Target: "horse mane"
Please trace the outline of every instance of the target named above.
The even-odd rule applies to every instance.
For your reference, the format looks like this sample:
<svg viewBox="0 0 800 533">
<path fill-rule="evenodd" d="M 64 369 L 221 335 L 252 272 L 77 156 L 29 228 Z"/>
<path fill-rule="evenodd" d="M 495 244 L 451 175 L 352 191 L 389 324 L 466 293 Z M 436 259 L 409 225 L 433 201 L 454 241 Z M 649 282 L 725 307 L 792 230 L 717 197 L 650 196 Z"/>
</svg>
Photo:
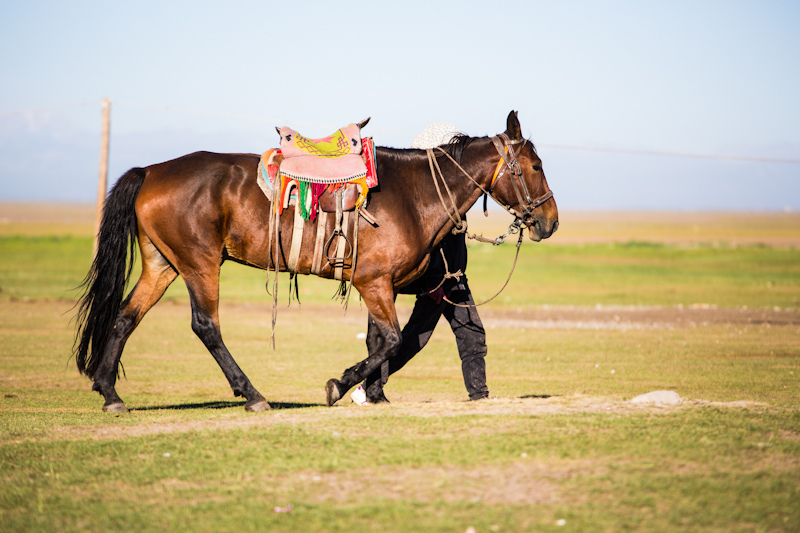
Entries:
<svg viewBox="0 0 800 533">
<path fill-rule="evenodd" d="M 464 149 L 477 138 L 462 134 L 458 134 L 451 138 L 448 144 L 443 145 L 443 149 L 460 164 Z"/>
<path fill-rule="evenodd" d="M 487 137 L 474 137 L 464 134 L 456 134 L 448 143 L 438 146 L 443 150 L 460 164 L 461 162 L 464 150 L 473 142 Z M 415 161 L 426 157 L 426 151 L 422 149 L 408 148 L 393 148 L 380 146 L 379 148 L 383 155 L 390 155 L 398 161 L 402 163 Z M 536 147 L 532 141 L 529 139 L 527 140 L 534 152 L 538 154 Z M 437 150 L 436 154 L 440 155 Z"/>
<path fill-rule="evenodd" d="M 482 137 L 473 137 L 463 134 L 457 134 L 448 143 L 438 146 L 443 150 L 460 164 L 462 159 L 463 153 L 467 146 Z M 426 150 L 413 148 L 393 148 L 380 146 L 379 148 L 384 156 L 388 155 L 397 161 L 402 163 L 416 161 L 427 157 Z M 437 150 L 436 155 L 441 155 Z"/>
</svg>

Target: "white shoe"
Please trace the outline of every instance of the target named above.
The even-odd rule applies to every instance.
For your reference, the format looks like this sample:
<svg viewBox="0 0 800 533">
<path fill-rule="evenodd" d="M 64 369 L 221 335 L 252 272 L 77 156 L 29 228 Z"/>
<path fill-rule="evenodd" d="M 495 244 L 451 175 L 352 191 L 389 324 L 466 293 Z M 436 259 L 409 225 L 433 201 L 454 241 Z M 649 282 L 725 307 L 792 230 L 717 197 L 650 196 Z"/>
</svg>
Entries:
<svg viewBox="0 0 800 533">
<path fill-rule="evenodd" d="M 350 395 L 353 402 L 354 403 L 361 406 L 368 405 L 370 404 L 367 399 L 365 392 L 362 386 L 360 384 Z"/>
</svg>

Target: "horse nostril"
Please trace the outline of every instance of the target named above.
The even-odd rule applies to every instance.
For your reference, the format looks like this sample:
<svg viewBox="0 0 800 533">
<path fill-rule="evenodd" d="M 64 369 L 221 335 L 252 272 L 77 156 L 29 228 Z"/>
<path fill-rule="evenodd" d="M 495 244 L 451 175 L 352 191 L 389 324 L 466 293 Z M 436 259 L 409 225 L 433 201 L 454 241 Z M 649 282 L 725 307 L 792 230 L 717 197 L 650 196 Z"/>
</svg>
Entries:
<svg viewBox="0 0 800 533">
<path fill-rule="evenodd" d="M 554 234 L 557 230 L 559 226 L 559 222 L 557 221 L 554 222 L 552 233 L 553 232 Z"/>
</svg>

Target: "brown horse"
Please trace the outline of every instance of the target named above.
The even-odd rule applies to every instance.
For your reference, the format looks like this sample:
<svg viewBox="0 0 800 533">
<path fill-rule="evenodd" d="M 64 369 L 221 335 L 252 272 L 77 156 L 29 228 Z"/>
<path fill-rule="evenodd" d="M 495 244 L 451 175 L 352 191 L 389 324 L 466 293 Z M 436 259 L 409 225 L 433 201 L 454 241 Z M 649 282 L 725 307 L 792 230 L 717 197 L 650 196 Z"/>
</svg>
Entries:
<svg viewBox="0 0 800 533">
<path fill-rule="evenodd" d="M 179 274 L 184 278 L 191 299 L 192 328 L 221 367 L 235 395 L 246 398 L 245 410 L 259 411 L 271 408 L 233 359 L 222 340 L 218 317 L 220 266 L 226 259 L 263 269 L 287 270 L 285 255 L 270 252 L 271 245 L 286 251 L 291 245 L 293 212 L 287 209 L 280 218 L 280 238 L 272 243 L 265 222 L 272 206 L 257 184 L 259 156 L 252 154 L 221 154 L 198 152 L 168 162 L 130 170 L 119 179 L 107 197 L 98 238 L 98 251 L 83 285 L 85 290 L 79 303 L 74 353 L 79 371 L 94 381 L 92 388 L 104 397 L 104 411 L 124 412 L 128 411 L 115 389 L 124 344 L 145 315 Z M 535 242 L 548 237 L 558 228 L 557 209 L 532 143 L 523 139 L 516 112 L 509 113 L 505 134 L 490 138 L 461 137 L 433 152 L 409 149 L 377 148 L 376 159 L 380 185 L 369 192 L 369 210 L 379 223 L 377 228 L 355 216 L 359 229 L 356 266 L 344 268 L 343 279 L 352 279 L 369 313 L 367 343 L 368 357 L 326 384 L 327 404 L 331 405 L 395 354 L 401 344 L 401 331 L 395 308 L 396 291 L 425 272 L 433 248 L 485 191 L 516 215 L 517 222 Z M 309 274 L 317 224 L 305 224 L 302 252 L 295 273 Z M 142 273 L 133 290 L 123 299 L 124 290 L 130 276 L 137 239 L 142 259 Z M 318 275 L 333 278 L 333 267 L 327 264 Z M 440 182 L 432 178 L 431 166 L 440 167 Z M 327 238 L 334 230 L 332 219 L 325 230 Z M 498 169 L 500 177 L 492 183 Z"/>
</svg>

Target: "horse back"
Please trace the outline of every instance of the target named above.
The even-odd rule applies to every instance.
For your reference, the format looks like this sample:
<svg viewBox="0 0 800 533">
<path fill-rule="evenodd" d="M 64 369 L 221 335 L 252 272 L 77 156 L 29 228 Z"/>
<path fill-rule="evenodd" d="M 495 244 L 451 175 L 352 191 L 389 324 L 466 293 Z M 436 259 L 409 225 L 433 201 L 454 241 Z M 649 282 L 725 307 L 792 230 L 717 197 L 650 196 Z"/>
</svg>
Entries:
<svg viewBox="0 0 800 533">
<path fill-rule="evenodd" d="M 146 177 L 136 201 L 136 212 L 140 226 L 155 243 L 161 242 L 173 249 L 191 246 L 196 254 L 201 255 L 228 253 L 236 259 L 253 239 L 262 240 L 267 234 L 269 202 L 257 186 L 256 178 L 259 156 L 255 154 L 223 154 L 208 152 L 196 152 L 176 159 L 146 167 Z"/>
<path fill-rule="evenodd" d="M 159 249 L 181 250 L 181 256 L 196 264 L 203 258 L 212 263 L 228 258 L 260 268 L 271 267 L 269 232 L 270 202 L 259 188 L 256 181 L 260 156 L 253 154 L 225 154 L 206 152 L 196 152 L 176 159 L 146 167 L 146 177 L 136 201 L 136 212 L 140 227 Z M 369 210 L 378 220 L 378 228 L 360 223 L 357 282 L 359 276 L 364 281 L 390 275 L 396 287 L 404 285 L 419 275 L 424 268 L 431 243 L 425 237 L 425 217 L 418 212 L 420 197 L 424 195 L 408 165 L 395 165 L 391 158 L 378 156 L 380 186 L 371 191 Z M 291 244 L 291 218 L 281 217 L 287 241 L 282 245 L 288 250 Z"/>
</svg>

